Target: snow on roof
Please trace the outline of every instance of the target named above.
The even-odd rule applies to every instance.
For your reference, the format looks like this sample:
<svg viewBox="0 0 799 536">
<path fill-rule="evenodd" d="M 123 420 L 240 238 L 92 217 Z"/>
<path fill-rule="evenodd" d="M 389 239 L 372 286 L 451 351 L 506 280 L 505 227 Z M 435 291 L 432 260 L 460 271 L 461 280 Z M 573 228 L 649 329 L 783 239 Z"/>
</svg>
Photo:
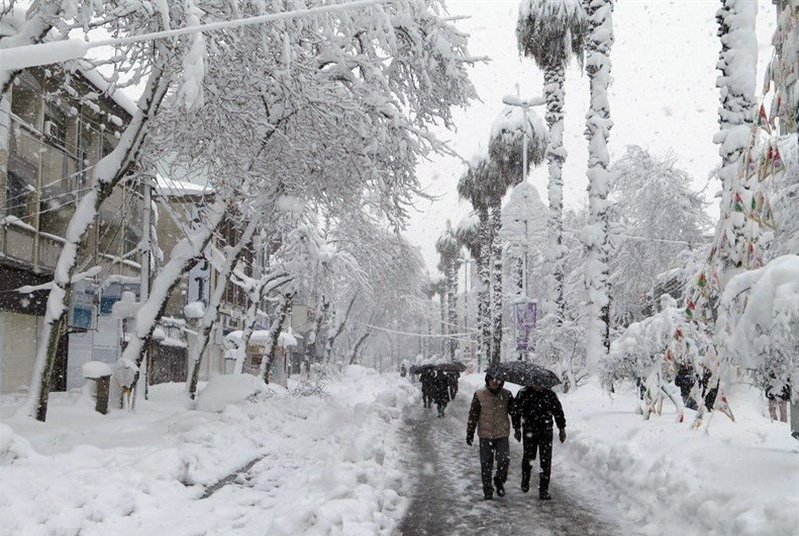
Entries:
<svg viewBox="0 0 799 536">
<path fill-rule="evenodd" d="M 199 184 L 192 182 L 173 179 L 165 177 L 159 173 L 156 173 L 156 189 L 158 194 L 164 197 L 175 197 L 195 195 L 197 196 L 209 194 L 213 192 L 213 188 L 207 184 Z"/>
<path fill-rule="evenodd" d="M 113 89 L 105 79 L 96 69 L 81 67 L 86 62 L 72 61 L 64 62 L 64 67 L 78 72 L 92 85 L 99 90 L 102 95 L 109 98 L 133 117 L 138 108 L 135 102 L 125 95 L 118 89 Z M 25 23 L 30 2 L 21 1 L 16 3 L 9 12 L 4 12 L 0 20 L 0 36 L 12 36 L 17 34 Z M 49 35 L 44 38 L 44 41 L 54 41 Z"/>
<path fill-rule="evenodd" d="M 268 330 L 253 330 L 250 340 L 250 344 L 262 344 L 271 341 L 271 332 Z M 229 333 L 226 337 L 229 340 L 237 344 L 241 342 L 243 333 L 242 330 L 236 330 Z"/>
<path fill-rule="evenodd" d="M 111 87 L 102 75 L 95 69 L 87 69 L 78 67 L 76 70 L 89 82 L 99 90 L 105 96 L 109 98 L 132 116 L 137 112 L 138 108 L 135 102 L 122 93 L 118 88 L 111 91 Z"/>
</svg>

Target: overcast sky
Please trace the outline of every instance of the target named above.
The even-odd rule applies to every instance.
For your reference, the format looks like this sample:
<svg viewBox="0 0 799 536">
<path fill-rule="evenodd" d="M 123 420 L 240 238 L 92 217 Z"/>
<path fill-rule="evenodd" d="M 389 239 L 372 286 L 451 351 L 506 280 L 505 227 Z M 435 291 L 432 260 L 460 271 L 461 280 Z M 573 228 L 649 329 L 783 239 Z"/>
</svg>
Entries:
<svg viewBox="0 0 799 536">
<path fill-rule="evenodd" d="M 610 90 L 611 115 L 614 122 L 610 140 L 611 160 L 622 156 L 627 145 L 638 144 L 656 154 L 675 153 L 679 166 L 693 176 L 696 190 L 705 189 L 709 200 L 718 189 L 718 181 L 707 182 L 709 175 L 720 161 L 717 147 L 711 142 L 717 127 L 718 90 L 714 85 L 719 72 L 714 69 L 720 48 L 714 15 L 720 4 L 719 0 L 618 0 L 614 13 L 615 43 L 611 51 L 613 84 Z M 501 96 L 514 93 L 518 83 L 523 97 L 542 95 L 543 76 L 531 60 L 518 58 L 515 32 L 519 0 L 448 0 L 447 5 L 452 15 L 464 15 L 471 18 L 457 22 L 459 28 L 470 35 L 470 53 L 475 56 L 488 56 L 492 60 L 471 70 L 472 80 L 482 101 L 455 113 L 458 132 L 439 131 L 440 138 L 451 140 L 451 146 L 467 160 L 487 145 L 490 125 L 502 109 Z M 420 201 L 406 233 L 407 238 L 420 248 L 431 274 L 435 273 L 437 261 L 434 244 L 449 219 L 456 225 L 470 210 L 470 204 L 457 200 L 456 183 L 466 168 L 460 160 L 449 156 L 423 163 L 417 171 L 428 193 L 442 197 L 437 202 Z M 564 170 L 564 194 L 566 206 L 576 208 L 587 202 L 586 179 L 587 145 L 583 133 L 588 101 L 588 80 L 573 64 L 567 72 L 564 142 L 569 154 Z M 758 93 L 761 89 L 762 71 L 772 52 L 770 41 L 775 27 L 775 9 L 769 0 L 758 0 Z M 546 203 L 546 164 L 532 172 L 531 179 Z M 717 209 L 715 200 L 709 210 L 715 218 Z M 543 118 L 543 108 L 537 108 L 538 115 Z"/>
</svg>

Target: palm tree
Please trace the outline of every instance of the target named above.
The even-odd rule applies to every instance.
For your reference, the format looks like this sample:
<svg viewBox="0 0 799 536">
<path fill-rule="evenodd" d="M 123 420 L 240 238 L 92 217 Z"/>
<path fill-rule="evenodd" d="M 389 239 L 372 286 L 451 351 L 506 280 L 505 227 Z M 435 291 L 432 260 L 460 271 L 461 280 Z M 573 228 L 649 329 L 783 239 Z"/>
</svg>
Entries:
<svg viewBox="0 0 799 536">
<path fill-rule="evenodd" d="M 587 358 L 589 367 L 596 368 L 601 357 L 609 352 L 610 299 L 608 257 L 609 243 L 609 219 L 607 198 L 609 190 L 609 156 L 607 145 L 612 124 L 607 91 L 610 81 L 611 62 L 609 54 L 613 43 L 612 18 L 613 0 L 584 0 L 584 8 L 588 22 L 586 71 L 590 81 L 590 108 L 586 118 L 586 135 L 589 147 L 588 175 L 589 213 L 589 224 L 583 233 L 588 258 L 586 284 L 588 290 L 589 320 L 587 339 Z"/>
<path fill-rule="evenodd" d="M 441 351 L 444 351 L 443 345 L 444 337 L 447 333 L 446 324 L 446 284 L 444 278 L 438 278 L 430 282 L 430 292 L 433 296 L 438 295 L 440 302 L 440 322 L 441 326 L 440 333 L 442 337 L 442 346 Z"/>
<path fill-rule="evenodd" d="M 509 187 L 521 182 L 526 172 L 523 168 L 523 148 L 527 137 L 527 165 L 539 165 L 543 160 L 547 143 L 547 131 L 540 119 L 533 112 L 517 107 L 507 106 L 492 125 L 489 147 L 490 163 L 481 177 L 485 182 L 484 191 L 487 205 L 490 209 L 491 257 L 494 261 L 491 282 L 492 291 L 491 318 L 491 335 L 492 339 L 491 364 L 499 364 L 501 355 L 502 329 L 502 245 L 500 235 L 502 225 L 501 218 L 501 202 Z"/>
<path fill-rule="evenodd" d="M 477 259 L 477 269 L 480 282 L 478 293 L 478 318 L 477 322 L 478 330 L 478 368 L 482 365 L 484 357 L 487 364 L 491 357 L 490 290 L 490 257 L 491 231 L 489 221 L 489 208 L 487 192 L 487 187 L 491 182 L 491 164 L 486 158 L 474 162 L 460 179 L 458 185 L 458 192 L 460 197 L 470 202 L 477 214 L 479 223 L 478 230 L 479 253 Z"/>
<path fill-rule="evenodd" d="M 547 103 L 546 121 L 549 128 L 549 142 L 546 151 L 549 172 L 548 191 L 550 215 L 549 227 L 554 246 L 552 252 L 553 264 L 552 287 L 555 321 L 557 325 L 562 325 L 564 314 L 564 269 L 565 249 L 563 245 L 563 187 L 562 170 L 567 154 L 563 141 L 563 118 L 565 69 L 572 57 L 576 57 L 582 67 L 584 43 L 587 29 L 585 13 L 579 0 L 523 0 L 520 7 L 516 33 L 520 53 L 533 59 L 544 74 L 544 93 Z"/>
<path fill-rule="evenodd" d="M 452 229 L 449 219 L 446 224 L 446 229 L 436 242 L 435 247 L 440 256 L 440 263 L 444 276 L 444 291 L 447 297 L 447 310 L 448 334 L 457 331 L 457 299 L 458 281 L 457 274 L 460 263 L 459 255 L 461 247 Z M 450 359 L 454 360 L 458 340 L 454 337 L 448 337 L 447 342 L 447 348 Z"/>
<path fill-rule="evenodd" d="M 455 230 L 455 235 L 460 245 L 466 249 L 476 264 L 478 274 L 480 273 L 482 244 L 480 234 L 480 221 L 477 212 L 472 212 L 458 224 Z M 482 315 L 482 304 L 478 298 L 477 307 L 477 321 L 475 324 L 479 328 Z M 477 355 L 481 357 L 482 339 L 482 331 L 478 329 L 477 345 L 478 349 Z M 468 307 L 464 307 L 464 320 L 469 313 Z M 464 296 L 468 296 L 469 288 L 464 288 Z M 459 195 L 460 193 L 460 181 L 459 183 Z"/>
</svg>

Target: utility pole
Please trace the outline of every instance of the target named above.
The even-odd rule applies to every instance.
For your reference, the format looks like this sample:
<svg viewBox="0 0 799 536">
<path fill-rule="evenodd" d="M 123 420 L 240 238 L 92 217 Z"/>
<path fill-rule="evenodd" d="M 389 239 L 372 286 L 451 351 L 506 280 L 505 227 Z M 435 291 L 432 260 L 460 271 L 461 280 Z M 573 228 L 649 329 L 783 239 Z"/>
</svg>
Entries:
<svg viewBox="0 0 799 536">
<path fill-rule="evenodd" d="M 141 174 L 143 194 L 142 229 L 140 268 L 140 304 L 144 303 L 148 300 L 151 281 L 152 242 L 151 238 L 152 226 L 152 218 L 151 214 L 152 206 L 152 177 L 148 174 Z M 152 356 L 152 343 L 148 342 L 145 351 L 145 356 L 143 361 L 145 369 L 143 374 L 144 380 L 144 398 L 148 400 L 149 396 L 150 371 Z"/>
</svg>

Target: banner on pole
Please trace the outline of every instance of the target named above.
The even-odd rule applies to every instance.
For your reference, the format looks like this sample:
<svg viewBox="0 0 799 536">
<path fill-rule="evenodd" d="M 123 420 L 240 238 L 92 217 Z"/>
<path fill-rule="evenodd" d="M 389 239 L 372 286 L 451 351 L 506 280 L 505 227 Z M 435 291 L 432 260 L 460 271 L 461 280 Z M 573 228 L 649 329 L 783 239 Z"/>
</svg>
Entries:
<svg viewBox="0 0 799 536">
<path fill-rule="evenodd" d="M 514 312 L 516 332 L 516 351 L 521 352 L 533 351 L 533 333 L 536 325 L 537 317 L 537 301 L 531 301 L 529 302 L 519 302 L 514 304 Z"/>
</svg>

